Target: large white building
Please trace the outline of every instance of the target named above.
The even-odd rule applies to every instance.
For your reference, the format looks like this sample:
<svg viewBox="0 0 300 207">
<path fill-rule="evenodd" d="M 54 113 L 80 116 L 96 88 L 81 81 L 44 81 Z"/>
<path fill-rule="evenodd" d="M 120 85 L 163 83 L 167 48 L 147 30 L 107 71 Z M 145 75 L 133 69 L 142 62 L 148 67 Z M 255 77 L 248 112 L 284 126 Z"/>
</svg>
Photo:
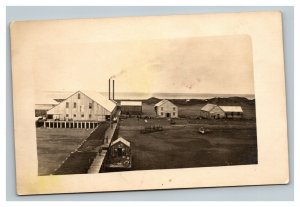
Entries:
<svg viewBox="0 0 300 207">
<path fill-rule="evenodd" d="M 97 92 L 85 91 L 77 91 L 66 99 L 55 106 L 51 109 L 47 111 L 47 115 L 48 119 L 60 120 L 71 121 L 103 121 L 110 120 L 116 111 L 116 103 L 112 100 L 108 99 Z"/>
<path fill-rule="evenodd" d="M 178 107 L 170 101 L 168 100 L 163 100 L 154 105 L 154 109 L 156 113 L 157 116 L 159 117 L 176 118 L 178 117 Z"/>
</svg>

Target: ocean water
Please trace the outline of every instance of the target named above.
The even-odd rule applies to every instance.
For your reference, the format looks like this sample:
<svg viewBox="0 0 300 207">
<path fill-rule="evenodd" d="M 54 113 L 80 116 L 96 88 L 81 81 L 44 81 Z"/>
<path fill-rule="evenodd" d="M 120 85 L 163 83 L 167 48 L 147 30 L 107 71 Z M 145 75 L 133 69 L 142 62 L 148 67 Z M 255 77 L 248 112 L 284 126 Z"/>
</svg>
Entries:
<svg viewBox="0 0 300 207">
<path fill-rule="evenodd" d="M 144 100 L 153 97 L 161 99 L 208 99 L 218 97 L 222 98 L 235 97 L 244 97 L 248 99 L 255 99 L 255 95 L 253 94 L 213 94 L 193 93 L 123 93 L 117 92 L 119 93 L 115 93 L 115 99 L 119 99 L 138 100 Z M 101 94 L 107 97 L 108 97 L 108 93 L 106 92 L 102 92 Z"/>
<path fill-rule="evenodd" d="M 255 98 L 254 94 L 214 94 L 192 93 L 132 93 L 116 92 L 114 98 L 117 100 L 123 99 L 126 100 L 145 100 L 150 98 L 153 97 L 161 99 L 208 99 L 218 97 L 224 98 L 233 97 L 244 97 L 248 99 L 253 99 Z M 68 97 L 74 93 L 75 91 L 74 92 L 70 91 L 44 91 L 36 94 L 36 103 L 38 102 L 45 103 L 50 101 L 54 99 L 64 99 Z M 108 92 L 100 92 L 102 95 L 108 98 Z M 112 98 L 112 93 L 111 96 Z"/>
</svg>

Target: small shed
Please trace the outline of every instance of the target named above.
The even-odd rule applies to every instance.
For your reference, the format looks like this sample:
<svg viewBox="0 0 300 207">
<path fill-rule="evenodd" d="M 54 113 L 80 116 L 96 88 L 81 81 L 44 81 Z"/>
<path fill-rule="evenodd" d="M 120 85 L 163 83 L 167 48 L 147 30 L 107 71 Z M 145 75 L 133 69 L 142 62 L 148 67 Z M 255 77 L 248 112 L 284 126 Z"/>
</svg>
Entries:
<svg viewBox="0 0 300 207">
<path fill-rule="evenodd" d="M 224 118 L 225 116 L 225 114 L 223 110 L 218 106 L 214 104 L 207 104 L 201 108 L 200 113 L 200 117 L 210 119 L 217 119 Z"/>
<path fill-rule="evenodd" d="M 226 119 L 227 118 L 242 118 L 243 116 L 243 111 L 241 106 L 220 106 L 220 108 L 224 111 Z"/>
<path fill-rule="evenodd" d="M 158 117 L 177 118 L 178 116 L 178 107 L 170 101 L 165 99 L 161 101 L 156 104 L 155 103 L 154 109 Z"/>
<path fill-rule="evenodd" d="M 129 156 L 131 155 L 130 142 L 121 137 L 119 137 L 119 138 L 112 142 L 110 148 L 110 154 L 111 158 L 115 158 L 119 157 L 120 158 L 124 157 Z"/>
<path fill-rule="evenodd" d="M 121 101 L 120 104 L 121 113 L 127 115 L 141 115 L 142 113 L 142 102 L 140 101 Z"/>
</svg>

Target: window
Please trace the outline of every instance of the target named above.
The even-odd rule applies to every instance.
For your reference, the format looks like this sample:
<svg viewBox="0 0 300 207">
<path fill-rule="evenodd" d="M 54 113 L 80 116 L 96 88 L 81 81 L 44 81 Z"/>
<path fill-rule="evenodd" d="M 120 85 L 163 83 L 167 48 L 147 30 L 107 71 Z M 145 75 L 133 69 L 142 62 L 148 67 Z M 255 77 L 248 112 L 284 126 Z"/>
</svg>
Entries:
<svg viewBox="0 0 300 207">
<path fill-rule="evenodd" d="M 66 114 L 66 117 L 69 117 L 69 114 Z"/>
<path fill-rule="evenodd" d="M 73 108 L 76 108 L 77 106 L 76 102 L 73 103 Z"/>
<path fill-rule="evenodd" d="M 78 93 L 78 99 L 80 99 L 80 93 Z"/>
<path fill-rule="evenodd" d="M 161 107 L 162 112 L 163 111 L 163 107 Z"/>
<path fill-rule="evenodd" d="M 73 117 L 76 117 L 76 114 L 73 114 Z"/>
<path fill-rule="evenodd" d="M 176 109 L 176 107 L 173 107 L 173 111 L 177 110 Z"/>
<path fill-rule="evenodd" d="M 81 114 L 82 119 L 84 116 L 84 114 Z"/>
<path fill-rule="evenodd" d="M 173 112 L 173 116 L 177 115 L 175 114 L 177 113 Z"/>
<path fill-rule="evenodd" d="M 92 103 L 89 103 L 89 109 L 92 109 Z"/>
<path fill-rule="evenodd" d="M 69 108 L 69 102 L 66 102 L 66 108 Z"/>
<path fill-rule="evenodd" d="M 164 114 L 162 111 L 161 113 L 162 117 Z"/>
<path fill-rule="evenodd" d="M 89 118 L 93 117 L 91 116 L 93 115 L 89 114 Z"/>
</svg>

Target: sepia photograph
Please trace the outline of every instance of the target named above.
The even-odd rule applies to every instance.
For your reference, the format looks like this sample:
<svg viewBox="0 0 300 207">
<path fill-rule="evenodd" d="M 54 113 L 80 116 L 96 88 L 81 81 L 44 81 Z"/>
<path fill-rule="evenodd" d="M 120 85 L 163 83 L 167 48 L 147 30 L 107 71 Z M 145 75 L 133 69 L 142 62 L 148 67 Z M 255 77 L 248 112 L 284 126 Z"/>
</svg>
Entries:
<svg viewBox="0 0 300 207">
<path fill-rule="evenodd" d="M 17 189 L 18 195 L 142 190 L 279 184 L 289 183 L 288 152 L 284 67 L 282 33 L 282 17 L 280 11 L 267 12 L 216 13 L 185 15 L 60 20 L 18 21 L 10 23 L 12 67 L 14 129 Z"/>
<path fill-rule="evenodd" d="M 255 103 L 251 39 L 246 35 L 168 39 L 143 41 L 89 44 L 59 45 L 37 48 L 33 56 L 33 62 L 35 82 L 35 110 L 39 175 L 55 175 L 89 173 L 102 173 L 115 171 L 144 170 L 201 167 L 257 164 L 257 145 Z"/>
</svg>

